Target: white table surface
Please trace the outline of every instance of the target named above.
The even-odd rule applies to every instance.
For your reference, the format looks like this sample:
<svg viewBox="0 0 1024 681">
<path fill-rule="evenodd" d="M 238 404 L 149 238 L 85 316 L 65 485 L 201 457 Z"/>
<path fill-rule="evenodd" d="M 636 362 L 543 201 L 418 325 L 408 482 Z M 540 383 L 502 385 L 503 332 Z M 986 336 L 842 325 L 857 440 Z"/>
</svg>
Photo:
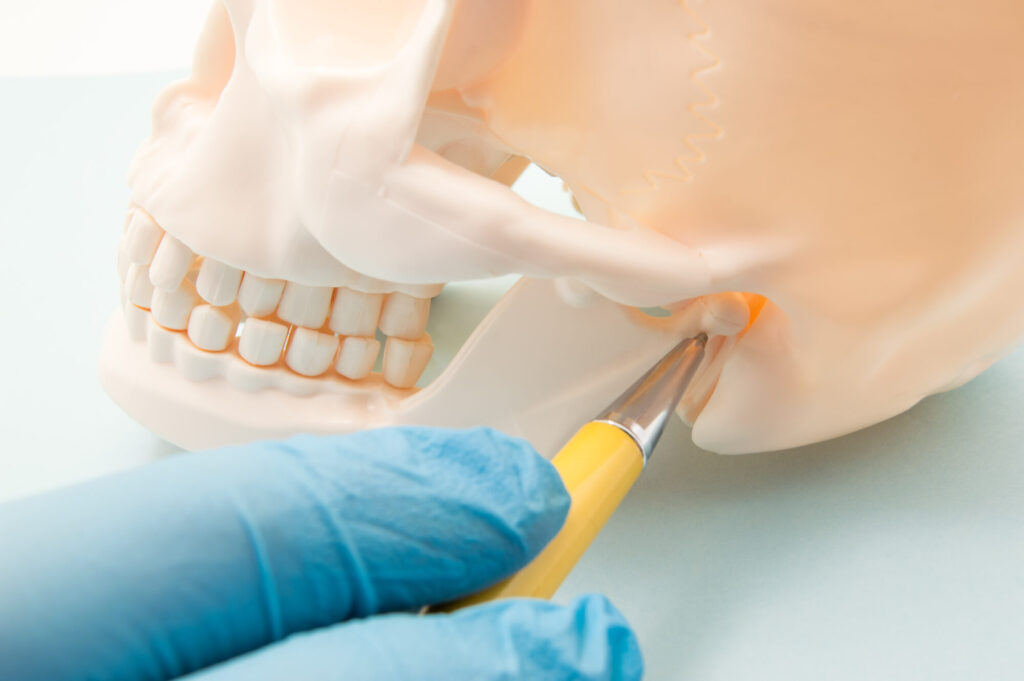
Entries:
<svg viewBox="0 0 1024 681">
<path fill-rule="evenodd" d="M 682 425 L 675 422 L 644 477 L 559 594 L 561 600 L 586 591 L 603 591 L 627 614 L 642 640 L 651 679 L 783 679 L 1024 680 L 1024 351 L 1017 351 L 966 387 L 925 401 L 907 414 L 845 438 L 789 452 L 726 458 L 695 449 Z M 113 256 L 128 192 L 122 179 L 132 152 L 147 132 L 149 102 L 168 76 L 152 74 L 84 79 L 0 79 L 0 283 L 7 300 L 0 343 L 5 360 L 0 397 L 0 499 L 11 498 L 151 461 L 176 451 L 122 414 L 97 385 L 96 364 L 101 328 L 118 298 Z"/>
</svg>

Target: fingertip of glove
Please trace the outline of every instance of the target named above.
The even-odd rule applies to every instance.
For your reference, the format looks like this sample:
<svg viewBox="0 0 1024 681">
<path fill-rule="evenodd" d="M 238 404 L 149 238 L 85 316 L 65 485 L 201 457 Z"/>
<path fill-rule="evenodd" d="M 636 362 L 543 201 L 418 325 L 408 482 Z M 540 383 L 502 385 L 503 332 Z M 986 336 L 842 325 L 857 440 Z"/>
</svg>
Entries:
<svg viewBox="0 0 1024 681">
<path fill-rule="evenodd" d="M 578 646 L 578 668 L 585 679 L 608 679 L 614 681 L 639 681 L 643 674 L 643 659 L 637 638 L 623 614 L 603 595 L 591 594 L 576 598 L 567 607 L 577 624 Z"/>
<path fill-rule="evenodd" d="M 481 487 L 480 494 L 488 497 L 508 499 L 505 507 L 522 539 L 529 555 L 536 555 L 555 535 L 563 525 L 572 501 L 561 477 L 550 461 L 541 456 L 531 444 L 524 439 L 513 437 L 494 429 L 483 427 L 465 431 L 455 437 L 464 437 L 467 444 L 480 443 L 472 455 L 479 459 L 483 469 L 476 478 Z"/>
<path fill-rule="evenodd" d="M 642 678 L 644 666 L 642 653 L 636 636 L 623 614 L 603 595 L 592 594 L 577 598 L 570 605 L 586 623 L 584 628 L 588 633 L 595 647 L 606 646 L 610 660 L 607 666 L 613 672 L 608 678 L 618 681 L 638 681 Z"/>
<path fill-rule="evenodd" d="M 507 644 L 499 647 L 503 650 L 513 651 L 519 660 L 517 668 L 521 670 L 533 669 L 538 673 L 560 672 L 566 679 L 579 679 L 585 681 L 638 681 L 643 677 L 644 662 L 637 638 L 625 618 L 603 595 L 587 595 L 575 599 L 567 606 L 539 600 L 521 599 L 496 602 L 452 615 L 453 620 L 464 619 L 463 625 L 474 627 L 477 631 L 486 630 L 488 621 L 496 621 Z M 562 678 L 562 676 L 546 676 L 543 678 Z"/>
</svg>

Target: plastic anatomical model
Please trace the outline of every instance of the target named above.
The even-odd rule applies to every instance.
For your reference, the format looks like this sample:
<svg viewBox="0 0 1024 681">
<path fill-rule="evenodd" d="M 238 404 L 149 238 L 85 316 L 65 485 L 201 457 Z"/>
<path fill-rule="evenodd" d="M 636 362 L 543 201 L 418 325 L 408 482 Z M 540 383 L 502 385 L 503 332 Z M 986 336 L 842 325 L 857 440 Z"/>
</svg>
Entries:
<svg viewBox="0 0 1024 681">
<path fill-rule="evenodd" d="M 699 2 L 659 0 L 226 0 L 215 3 L 197 47 L 191 76 L 167 88 L 155 102 L 152 131 L 129 170 L 132 203 L 119 253 L 125 305 L 108 330 L 102 367 L 105 387 L 135 417 L 171 440 L 194 447 L 307 431 L 336 432 L 397 423 L 497 426 L 549 451 L 686 333 L 709 331 L 708 360 L 680 407 L 698 445 L 724 454 L 768 450 L 818 441 L 871 425 L 978 374 L 1024 338 L 1024 4 L 1007 0 L 938 4 L 924 0 L 726 0 Z M 434 382 L 414 388 L 433 350 L 426 328 L 431 301 L 447 282 L 523 274 Z M 507 187 L 529 160 L 565 181 L 586 221 L 560 216 L 527 204 Z M 664 306 L 671 316 L 650 318 L 631 306 Z"/>
</svg>

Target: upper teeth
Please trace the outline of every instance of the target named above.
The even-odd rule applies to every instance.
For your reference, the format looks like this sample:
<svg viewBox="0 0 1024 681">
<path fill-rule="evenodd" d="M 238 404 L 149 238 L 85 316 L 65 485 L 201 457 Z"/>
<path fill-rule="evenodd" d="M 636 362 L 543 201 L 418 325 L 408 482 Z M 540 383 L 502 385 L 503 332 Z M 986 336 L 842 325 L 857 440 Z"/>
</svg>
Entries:
<svg viewBox="0 0 1024 681">
<path fill-rule="evenodd" d="M 181 242 L 172 236 L 165 234 L 161 240 L 149 266 L 149 278 L 154 286 L 169 291 L 177 289 L 195 261 L 195 254 Z M 132 225 L 130 225 L 128 234 L 131 235 Z M 138 262 L 136 264 L 142 266 L 144 262 Z"/>
<path fill-rule="evenodd" d="M 340 335 L 370 337 L 374 335 L 381 312 L 384 295 L 367 293 L 343 287 L 339 287 L 335 295 L 330 317 L 329 325 L 332 330 Z"/>
<path fill-rule="evenodd" d="M 266 279 L 247 272 L 243 277 L 237 296 L 239 304 L 246 315 L 258 317 L 271 315 L 276 309 L 285 285 L 284 281 L 272 279 Z"/>
<path fill-rule="evenodd" d="M 284 321 L 297 326 L 318 329 L 322 327 L 327 319 L 334 289 L 325 287 L 314 287 L 288 282 L 285 286 L 277 310 L 278 316 Z"/>
<path fill-rule="evenodd" d="M 229 305 L 234 302 L 239 289 L 242 277 L 242 271 L 209 258 L 205 258 L 202 262 L 196 280 L 196 289 L 200 296 L 212 305 L 223 306 Z"/>
<path fill-rule="evenodd" d="M 122 281 L 126 305 L 136 310 L 130 316 L 129 328 L 138 341 L 146 337 L 145 315 L 162 329 L 184 333 L 196 348 L 210 352 L 234 351 L 242 359 L 255 366 L 270 366 L 282 363 L 297 374 L 309 377 L 322 376 L 332 369 L 349 380 L 365 379 L 372 371 L 382 344 L 374 337 L 378 328 L 388 337 L 383 356 L 383 379 L 397 388 L 412 388 L 423 372 L 434 348 L 426 331 L 431 298 L 441 286 L 387 286 L 382 282 L 359 276 L 337 287 L 311 286 L 256 276 L 209 257 L 197 257 L 185 244 L 163 231 L 147 213 L 135 208 L 119 247 L 118 271 Z M 168 354 L 150 353 L 158 359 Z"/>
</svg>

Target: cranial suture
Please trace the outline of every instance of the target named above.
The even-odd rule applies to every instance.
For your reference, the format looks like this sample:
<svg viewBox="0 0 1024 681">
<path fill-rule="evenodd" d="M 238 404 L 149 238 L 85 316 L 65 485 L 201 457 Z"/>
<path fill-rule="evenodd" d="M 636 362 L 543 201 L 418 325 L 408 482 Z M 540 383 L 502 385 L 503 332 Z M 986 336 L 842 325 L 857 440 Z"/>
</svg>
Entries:
<svg viewBox="0 0 1024 681">
<path fill-rule="evenodd" d="M 163 91 L 154 105 L 152 135 L 140 148 L 129 172 L 132 201 L 119 253 L 124 305 L 108 331 L 103 360 L 104 384 L 129 412 L 173 441 L 198 446 L 306 431 L 335 432 L 408 421 L 458 426 L 486 423 L 526 436 L 548 450 L 684 334 L 709 330 L 708 360 L 680 408 L 700 446 L 724 453 L 770 450 L 826 439 L 878 422 L 977 375 L 1024 338 L 1024 132 L 1024 5 L 984 0 L 966 7 L 928 2 L 576 0 L 531 3 L 524 0 L 226 0 L 215 3 L 197 46 L 191 75 Z M 431 303 L 446 283 L 511 273 L 525 276 L 493 310 L 441 375 L 421 391 L 414 388 L 434 349 L 426 329 Z M 587 221 L 562 217 L 530 205 L 507 189 L 529 159 L 564 181 Z M 651 319 L 630 306 L 663 306 L 671 316 Z"/>
</svg>

